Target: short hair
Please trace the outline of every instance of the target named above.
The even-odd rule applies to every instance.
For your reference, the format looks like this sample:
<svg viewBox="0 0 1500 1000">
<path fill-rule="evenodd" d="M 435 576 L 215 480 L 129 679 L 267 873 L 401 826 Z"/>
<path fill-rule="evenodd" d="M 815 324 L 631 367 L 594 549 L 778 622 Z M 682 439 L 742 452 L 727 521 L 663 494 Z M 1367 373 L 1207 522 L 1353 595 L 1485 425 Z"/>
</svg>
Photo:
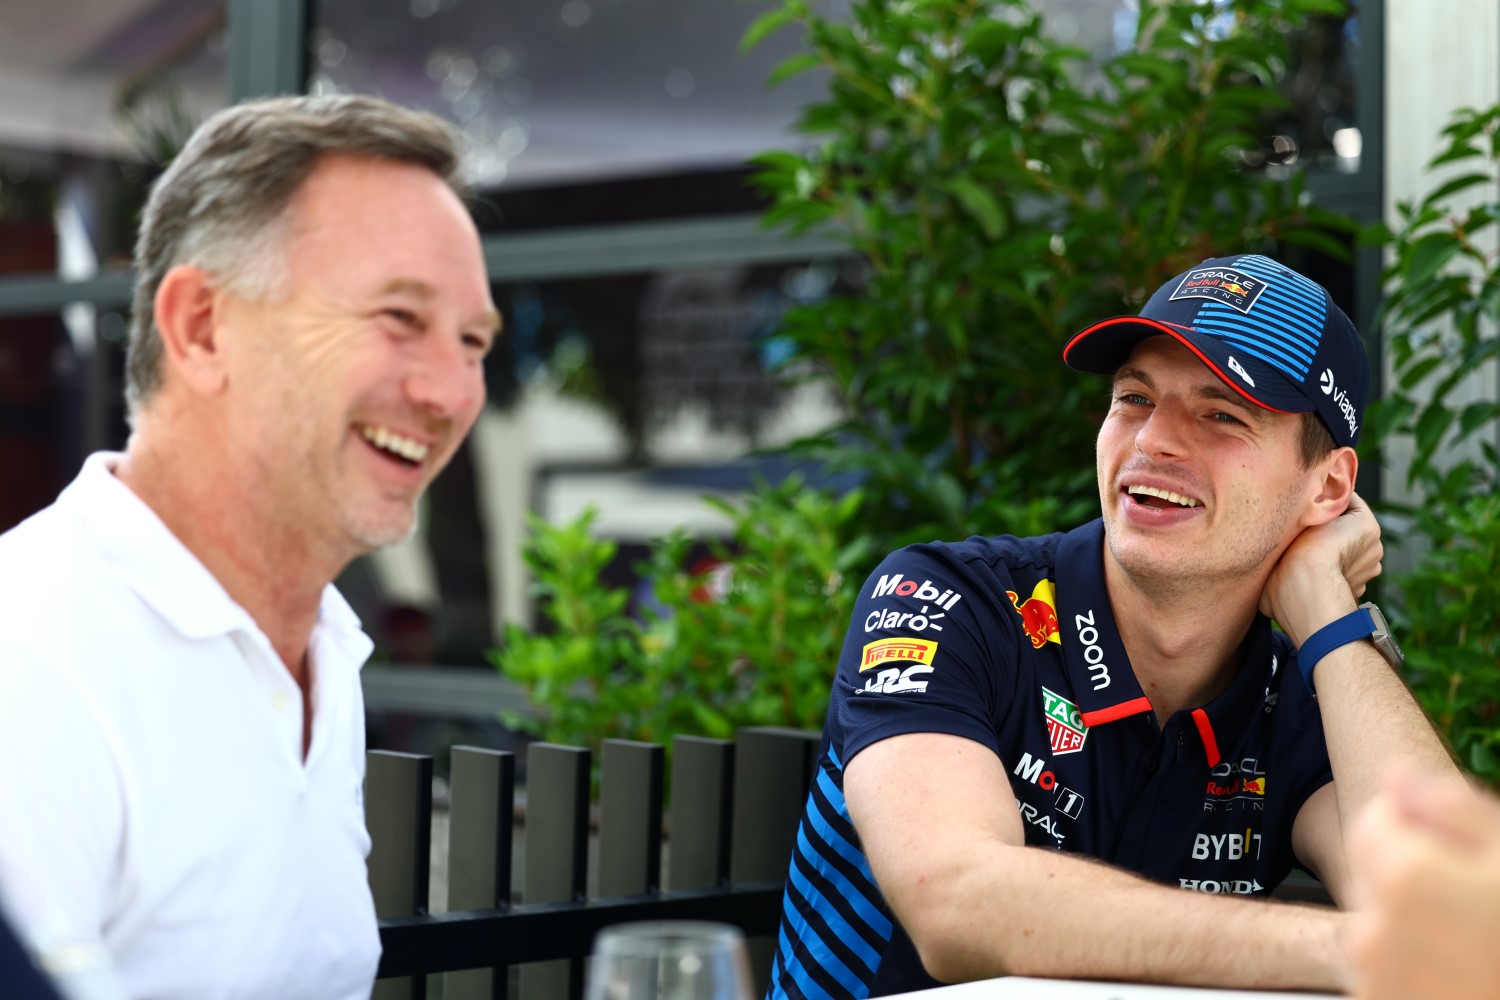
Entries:
<svg viewBox="0 0 1500 1000">
<path fill-rule="evenodd" d="M 467 194 L 459 178 L 460 146 L 457 130 L 443 119 L 370 96 L 281 97 L 257 100 L 221 110 L 202 124 L 152 187 L 144 212 L 135 251 L 136 277 L 126 367 L 126 401 L 131 420 L 162 383 L 162 342 L 154 316 L 154 298 L 168 270 L 186 263 L 205 269 L 224 287 L 251 299 L 273 293 L 284 277 L 283 262 L 272 252 L 293 196 L 322 159 L 335 154 L 380 159 L 426 167 L 463 198 Z"/>
<path fill-rule="evenodd" d="M 1301 413 L 1302 421 L 1299 447 L 1302 469 L 1309 469 L 1335 449 L 1335 440 L 1329 428 L 1315 410 Z"/>
</svg>

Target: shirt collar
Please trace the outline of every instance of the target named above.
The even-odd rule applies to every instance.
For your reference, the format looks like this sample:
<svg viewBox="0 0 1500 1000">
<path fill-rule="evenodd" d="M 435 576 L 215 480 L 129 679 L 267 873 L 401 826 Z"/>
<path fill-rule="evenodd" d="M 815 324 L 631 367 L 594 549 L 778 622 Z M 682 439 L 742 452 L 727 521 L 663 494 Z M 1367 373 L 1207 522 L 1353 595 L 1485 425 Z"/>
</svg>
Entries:
<svg viewBox="0 0 1500 1000">
<path fill-rule="evenodd" d="M 1150 701 L 1142 692 L 1119 635 L 1103 577 L 1104 525 L 1100 518 L 1063 535 L 1058 548 L 1056 597 L 1065 669 L 1080 708 L 1084 724 L 1091 727 L 1152 711 Z M 1220 762 L 1219 746 L 1235 746 L 1260 707 L 1260 689 L 1270 684 L 1276 673 L 1269 620 L 1257 613 L 1243 647 L 1243 660 L 1228 688 L 1209 703 L 1191 712 L 1211 768 Z"/>
<path fill-rule="evenodd" d="M 1086 726 L 1096 726 L 1152 710 L 1132 670 L 1117 629 L 1104 580 L 1103 557 L 1104 531 L 1102 519 L 1097 519 L 1063 535 L 1057 550 L 1057 609 L 1065 669 Z"/>
<path fill-rule="evenodd" d="M 60 494 L 56 506 L 75 517 L 123 582 L 184 638 L 201 639 L 242 630 L 261 632 L 249 614 L 230 596 L 217 579 L 170 530 L 157 514 L 113 473 L 124 455 L 112 451 L 90 454 L 76 479 Z M 320 603 L 318 630 L 328 630 L 328 637 L 361 662 L 371 649 L 370 639 L 361 631 L 358 616 L 331 584 L 324 588 Z"/>
</svg>

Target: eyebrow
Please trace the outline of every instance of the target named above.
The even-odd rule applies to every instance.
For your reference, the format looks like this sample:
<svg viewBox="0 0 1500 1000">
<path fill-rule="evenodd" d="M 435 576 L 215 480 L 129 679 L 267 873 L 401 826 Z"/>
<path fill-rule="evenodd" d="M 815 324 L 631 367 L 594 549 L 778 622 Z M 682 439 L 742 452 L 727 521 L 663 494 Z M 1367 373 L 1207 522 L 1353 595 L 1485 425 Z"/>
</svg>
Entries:
<svg viewBox="0 0 1500 1000">
<path fill-rule="evenodd" d="M 407 294 L 425 301 L 430 301 L 438 297 L 438 292 L 433 286 L 421 280 L 408 278 L 397 278 L 386 282 L 379 290 L 379 294 Z M 488 308 L 476 319 L 479 324 L 497 335 L 503 330 L 503 320 L 500 313 L 495 308 Z"/>
<path fill-rule="evenodd" d="M 1216 381 L 1214 383 L 1201 385 L 1193 392 L 1196 398 L 1215 401 L 1227 404 L 1244 413 L 1259 424 L 1264 424 L 1268 416 L 1268 411 L 1240 396 Z M 1147 388 L 1154 390 L 1156 386 L 1150 375 L 1141 369 L 1133 367 L 1122 367 L 1116 371 L 1113 384 L 1117 389 L 1121 381 L 1132 380 L 1138 382 Z"/>
</svg>

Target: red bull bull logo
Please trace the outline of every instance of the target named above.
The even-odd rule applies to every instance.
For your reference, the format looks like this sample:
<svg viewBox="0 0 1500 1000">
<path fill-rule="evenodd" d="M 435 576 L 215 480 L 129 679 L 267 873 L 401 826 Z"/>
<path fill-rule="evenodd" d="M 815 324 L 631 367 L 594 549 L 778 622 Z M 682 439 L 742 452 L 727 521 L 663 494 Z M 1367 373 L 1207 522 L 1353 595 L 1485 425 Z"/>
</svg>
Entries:
<svg viewBox="0 0 1500 1000">
<path fill-rule="evenodd" d="M 1036 585 L 1031 594 L 1024 602 L 1020 601 L 1016 592 L 1007 591 L 1007 596 L 1021 617 L 1023 628 L 1036 649 L 1040 649 L 1048 642 L 1061 644 L 1060 631 L 1056 610 L 1055 586 L 1051 580 L 1044 579 Z"/>
<path fill-rule="evenodd" d="M 1265 793 L 1266 779 L 1264 775 L 1255 777 L 1236 777 L 1224 782 L 1211 780 L 1207 783 L 1206 794 L 1218 798 L 1227 798 L 1248 795 L 1264 797 Z"/>
</svg>

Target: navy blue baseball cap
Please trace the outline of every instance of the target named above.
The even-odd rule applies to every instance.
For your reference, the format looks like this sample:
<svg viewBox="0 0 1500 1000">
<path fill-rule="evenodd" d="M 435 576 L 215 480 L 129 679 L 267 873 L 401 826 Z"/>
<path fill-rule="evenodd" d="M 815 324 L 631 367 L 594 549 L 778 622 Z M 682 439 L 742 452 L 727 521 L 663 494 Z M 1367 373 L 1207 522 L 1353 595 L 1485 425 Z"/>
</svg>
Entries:
<svg viewBox="0 0 1500 1000">
<path fill-rule="evenodd" d="M 1172 336 L 1195 354 L 1231 389 L 1256 405 L 1275 412 L 1317 412 L 1340 447 L 1357 443 L 1371 380 L 1370 366 L 1360 335 L 1323 286 L 1265 256 L 1250 254 L 1209 259 L 1161 286 L 1137 316 L 1117 316 L 1095 323 L 1074 336 L 1063 350 L 1064 363 L 1075 370 L 1113 375 L 1141 339 L 1161 334 Z"/>
</svg>

